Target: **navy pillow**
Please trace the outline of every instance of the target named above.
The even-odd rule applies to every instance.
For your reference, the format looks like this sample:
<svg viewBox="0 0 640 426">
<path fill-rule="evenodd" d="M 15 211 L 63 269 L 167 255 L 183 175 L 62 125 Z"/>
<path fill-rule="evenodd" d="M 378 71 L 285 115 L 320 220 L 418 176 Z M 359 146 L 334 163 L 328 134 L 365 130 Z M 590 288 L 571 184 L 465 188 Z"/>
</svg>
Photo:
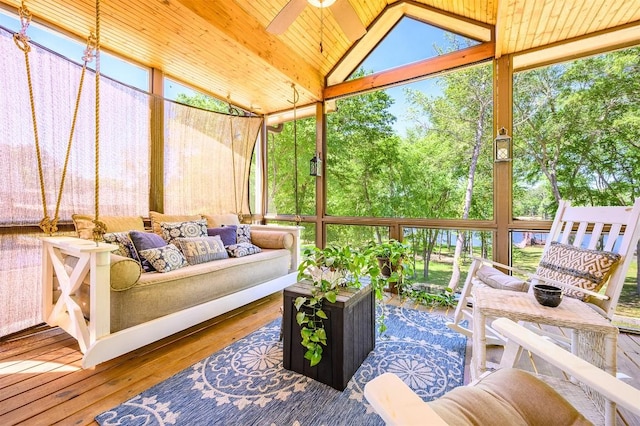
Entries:
<svg viewBox="0 0 640 426">
<path fill-rule="evenodd" d="M 163 247 L 167 245 L 167 243 L 163 238 L 156 234 L 151 232 L 134 231 L 130 231 L 129 236 L 138 254 L 138 256 L 141 260 L 141 266 L 145 272 L 150 272 L 155 271 L 155 268 L 143 257 L 139 255 L 141 251 L 150 249 Z"/>
<path fill-rule="evenodd" d="M 226 225 L 226 226 L 215 228 L 208 228 L 207 231 L 208 236 L 220 236 L 221 239 L 225 247 L 236 244 L 237 236 L 237 225 Z"/>
</svg>

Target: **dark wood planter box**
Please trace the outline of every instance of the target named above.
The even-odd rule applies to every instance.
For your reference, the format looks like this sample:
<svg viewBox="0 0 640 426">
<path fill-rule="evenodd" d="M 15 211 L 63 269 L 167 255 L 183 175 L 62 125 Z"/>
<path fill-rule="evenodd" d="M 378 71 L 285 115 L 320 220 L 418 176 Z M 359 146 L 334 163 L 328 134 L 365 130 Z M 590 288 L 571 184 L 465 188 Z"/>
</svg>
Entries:
<svg viewBox="0 0 640 426">
<path fill-rule="evenodd" d="M 294 305 L 295 299 L 300 296 L 310 296 L 311 284 L 302 282 L 286 288 L 284 292 L 283 341 L 284 348 L 283 363 L 285 369 L 291 370 L 326 384 L 342 392 L 353 375 L 375 346 L 375 300 L 370 285 L 359 289 L 345 289 L 341 290 L 335 303 L 325 301 L 323 309 L 329 318 L 324 322 L 327 335 L 327 346 L 323 348 L 322 360 L 315 366 L 310 368 L 309 361 L 303 357 L 307 349 L 301 345 L 300 327 L 295 320 L 297 311 Z"/>
</svg>

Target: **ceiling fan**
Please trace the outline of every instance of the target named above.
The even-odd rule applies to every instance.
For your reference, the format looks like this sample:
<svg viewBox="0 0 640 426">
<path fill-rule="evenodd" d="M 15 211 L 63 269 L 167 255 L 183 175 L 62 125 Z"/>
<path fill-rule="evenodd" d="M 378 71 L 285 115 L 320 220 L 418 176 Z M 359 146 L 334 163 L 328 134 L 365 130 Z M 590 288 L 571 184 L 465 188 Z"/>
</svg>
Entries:
<svg viewBox="0 0 640 426">
<path fill-rule="evenodd" d="M 287 29 L 303 11 L 307 3 L 318 8 L 326 8 L 330 7 L 335 19 L 349 40 L 353 42 L 358 40 L 366 33 L 366 29 L 360 20 L 355 10 L 348 0 L 289 0 L 267 27 L 266 30 L 273 34 L 283 34 Z"/>
</svg>

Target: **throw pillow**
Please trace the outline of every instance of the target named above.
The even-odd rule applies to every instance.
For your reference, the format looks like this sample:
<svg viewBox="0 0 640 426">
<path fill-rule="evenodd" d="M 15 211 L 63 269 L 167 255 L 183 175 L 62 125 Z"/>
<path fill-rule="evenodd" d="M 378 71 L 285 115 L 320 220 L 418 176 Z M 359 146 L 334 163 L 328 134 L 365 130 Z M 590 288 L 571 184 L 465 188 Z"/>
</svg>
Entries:
<svg viewBox="0 0 640 426">
<path fill-rule="evenodd" d="M 99 220 L 105 223 L 107 232 L 113 233 L 134 230 L 145 231 L 143 220 L 141 216 L 100 216 Z M 93 221 L 95 216 L 75 214 L 73 214 L 72 217 L 78 238 L 89 239 L 93 239 L 93 233 L 94 225 Z"/>
<path fill-rule="evenodd" d="M 173 243 L 176 238 L 191 238 L 207 236 L 207 225 L 206 220 L 198 220 L 194 221 L 174 222 L 163 222 L 159 224 L 162 232 L 162 236 L 167 243 Z"/>
<path fill-rule="evenodd" d="M 149 249 L 140 251 L 140 255 L 150 263 L 157 272 L 165 273 L 187 266 L 188 264 L 184 256 L 176 246 L 172 244 L 167 245 L 162 247 Z"/>
<path fill-rule="evenodd" d="M 240 243 L 252 243 L 251 239 L 250 226 L 251 225 L 238 225 L 237 228 L 237 242 Z"/>
<path fill-rule="evenodd" d="M 162 231 L 159 225 L 163 222 L 178 222 L 193 221 L 202 219 L 201 215 L 171 215 L 160 213 L 154 211 L 150 211 L 149 215 L 151 222 L 153 232 L 162 237 Z"/>
<path fill-rule="evenodd" d="M 106 233 L 102 236 L 105 242 L 117 245 L 118 249 L 112 252 L 113 254 L 138 260 L 133 244 L 129 236 L 129 232 L 115 232 L 111 233 Z"/>
<path fill-rule="evenodd" d="M 609 252 L 584 249 L 556 242 L 552 243 L 540 262 L 535 274 L 543 278 L 548 278 L 592 291 L 597 292 L 604 286 L 620 259 L 620 255 Z M 585 294 L 578 290 L 565 289 L 565 295 L 585 300 Z"/>
<path fill-rule="evenodd" d="M 216 260 L 228 258 L 228 254 L 222 241 L 219 236 L 206 236 L 208 237 L 186 238 L 176 238 L 175 241 L 177 246 L 181 251 L 190 265 L 198 264 Z"/>
<path fill-rule="evenodd" d="M 244 242 L 238 242 L 237 244 L 226 247 L 227 253 L 228 251 L 229 256 L 234 257 L 242 257 L 262 252 L 260 248 L 250 243 Z"/>
<path fill-rule="evenodd" d="M 476 273 L 477 277 L 484 283 L 489 286 L 496 289 L 526 292 L 529 287 L 528 283 L 515 277 L 506 274 L 495 268 L 486 265 L 479 268 Z"/>
<path fill-rule="evenodd" d="M 236 244 L 237 240 L 237 226 L 233 225 L 228 225 L 230 226 L 226 226 L 214 228 L 208 228 L 206 233 L 210 236 L 219 236 L 221 239 L 225 247 L 227 246 Z"/>
<path fill-rule="evenodd" d="M 141 263 L 142 268 L 146 272 L 151 272 L 155 270 L 151 263 L 143 257 L 142 257 L 140 253 L 145 250 L 153 248 L 157 248 L 165 246 L 167 243 L 163 238 L 151 232 L 130 231 L 129 236 L 133 243 L 137 256 Z"/>
</svg>

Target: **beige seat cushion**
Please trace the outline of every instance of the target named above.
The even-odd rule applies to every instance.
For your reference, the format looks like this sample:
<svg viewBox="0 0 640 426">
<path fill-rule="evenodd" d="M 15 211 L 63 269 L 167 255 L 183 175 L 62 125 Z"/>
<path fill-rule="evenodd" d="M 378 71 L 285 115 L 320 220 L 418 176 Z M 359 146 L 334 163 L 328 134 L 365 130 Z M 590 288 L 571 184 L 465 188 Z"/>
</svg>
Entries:
<svg viewBox="0 0 640 426">
<path fill-rule="evenodd" d="M 456 388 L 437 400 L 428 403 L 432 409 L 450 425 L 588 425 L 592 424 L 550 386 L 527 372 L 516 369 L 501 369 L 487 376 L 476 385 Z"/>
<path fill-rule="evenodd" d="M 515 277 L 506 274 L 495 268 L 486 265 L 479 268 L 476 275 L 482 282 L 491 287 L 496 289 L 526 292 L 529 286 L 528 283 Z"/>
<path fill-rule="evenodd" d="M 145 231 L 144 222 L 142 216 L 100 216 L 99 220 L 105 223 L 106 227 L 106 232 L 110 233 L 119 232 L 124 232 L 132 230 Z M 77 234 L 79 238 L 88 239 L 93 239 L 93 232 L 94 226 L 93 222 L 94 216 L 77 214 L 73 214 L 72 217 Z"/>
</svg>

